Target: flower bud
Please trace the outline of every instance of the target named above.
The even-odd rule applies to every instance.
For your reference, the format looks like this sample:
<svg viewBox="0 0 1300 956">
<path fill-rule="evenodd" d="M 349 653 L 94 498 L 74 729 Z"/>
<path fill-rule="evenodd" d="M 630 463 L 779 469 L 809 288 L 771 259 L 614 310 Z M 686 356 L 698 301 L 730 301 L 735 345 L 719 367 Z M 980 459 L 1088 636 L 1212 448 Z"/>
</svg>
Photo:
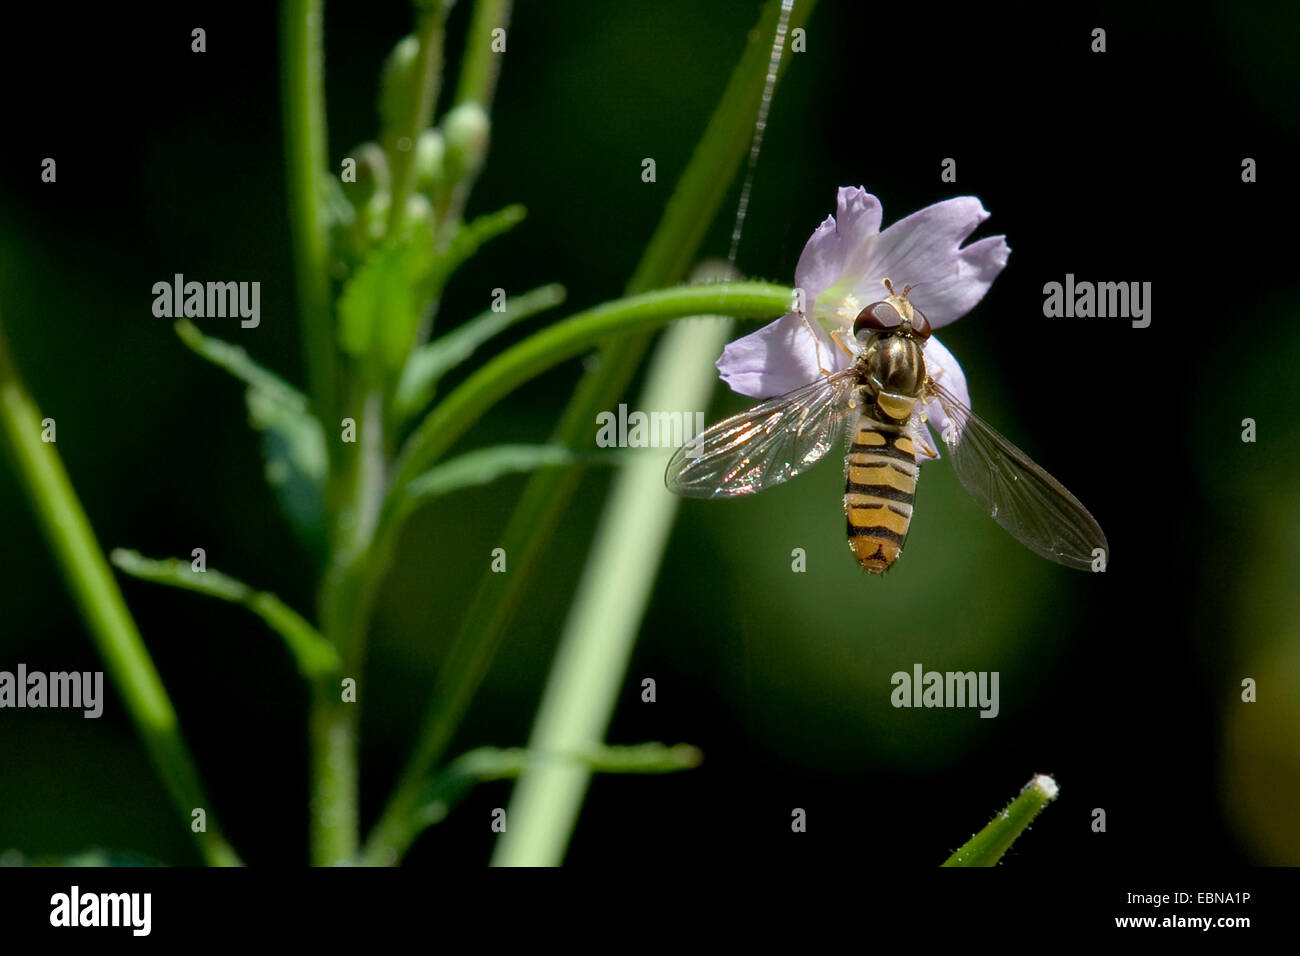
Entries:
<svg viewBox="0 0 1300 956">
<path fill-rule="evenodd" d="M 440 190 L 445 180 L 445 159 L 446 147 L 441 133 L 433 129 L 427 129 L 421 132 L 417 141 L 413 163 L 413 171 L 415 188 L 430 197 Z"/>
<path fill-rule="evenodd" d="M 386 60 L 382 71 L 379 101 L 379 111 L 384 144 L 390 148 L 395 145 L 392 138 L 409 123 L 413 101 L 416 94 L 416 81 L 415 70 L 419 47 L 418 39 L 413 35 L 408 35 L 397 43 Z"/>
<path fill-rule="evenodd" d="M 482 107 L 475 103 L 470 102 L 459 105 L 449 112 L 443 120 L 442 126 L 446 147 L 445 169 L 448 182 L 456 182 L 477 171 L 485 158 L 490 132 L 490 120 Z"/>
<path fill-rule="evenodd" d="M 424 194 L 417 192 L 411 194 L 407 199 L 406 210 L 405 227 L 413 232 L 432 232 L 435 215 L 432 203 Z"/>
<path fill-rule="evenodd" d="M 388 193 L 390 186 L 390 174 L 386 156 L 378 144 L 373 142 L 368 142 L 355 147 L 350 154 L 356 162 L 356 182 L 344 184 L 344 191 L 354 208 L 361 209 L 378 193 Z"/>
</svg>

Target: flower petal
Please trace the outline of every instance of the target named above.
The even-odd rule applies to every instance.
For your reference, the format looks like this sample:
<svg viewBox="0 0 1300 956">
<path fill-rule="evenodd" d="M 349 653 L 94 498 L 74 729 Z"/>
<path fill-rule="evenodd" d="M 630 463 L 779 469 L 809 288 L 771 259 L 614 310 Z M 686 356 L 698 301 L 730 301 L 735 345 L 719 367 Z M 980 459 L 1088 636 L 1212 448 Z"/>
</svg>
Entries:
<svg viewBox="0 0 1300 956">
<path fill-rule="evenodd" d="M 764 398 L 781 395 L 814 381 L 820 376 L 820 366 L 832 371 L 848 366 L 848 356 L 833 344 L 824 331 L 814 323 L 807 323 L 799 316 L 792 312 L 754 332 L 727 344 L 716 365 L 723 380 L 733 391 L 753 397 Z M 814 330 L 816 341 L 809 332 L 810 325 Z"/>
<path fill-rule="evenodd" d="M 924 353 L 927 375 L 932 378 L 966 406 L 970 408 L 970 397 L 964 373 L 954 356 L 936 337 L 931 336 L 928 341 Z M 941 438 L 950 421 L 937 398 L 925 405 L 922 410 L 929 424 Z M 932 446 L 936 449 L 940 446 L 936 441 Z"/>
<path fill-rule="evenodd" d="M 976 197 L 957 197 L 931 205 L 889 226 L 871 243 L 869 259 L 859 264 L 853 291 L 865 302 L 880 298 L 881 280 L 889 277 L 900 291 L 904 283 L 913 286 L 911 301 L 924 312 L 933 328 L 941 327 L 964 315 L 980 301 L 1005 265 L 1010 251 L 1002 235 L 981 239 L 963 248 L 959 246 L 989 215 Z"/>
<path fill-rule="evenodd" d="M 795 284 L 804 290 L 806 299 L 810 302 L 842 277 L 854 261 L 863 257 L 880 228 L 882 213 L 880 201 L 860 187 L 842 187 L 837 191 L 837 213 L 819 225 L 802 252 L 795 271 Z"/>
</svg>

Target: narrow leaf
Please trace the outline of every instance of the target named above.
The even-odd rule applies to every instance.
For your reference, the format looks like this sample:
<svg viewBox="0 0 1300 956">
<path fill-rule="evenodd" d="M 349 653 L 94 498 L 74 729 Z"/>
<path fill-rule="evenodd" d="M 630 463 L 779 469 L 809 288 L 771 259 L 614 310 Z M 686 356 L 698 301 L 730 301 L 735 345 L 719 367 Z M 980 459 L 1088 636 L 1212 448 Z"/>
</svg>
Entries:
<svg viewBox="0 0 1300 956">
<path fill-rule="evenodd" d="M 268 626 L 281 635 L 304 677 L 310 678 L 336 672 L 340 664 L 337 652 L 311 624 L 270 592 L 258 591 L 235 579 L 214 570 L 195 572 L 189 562 L 174 558 L 159 560 L 147 559 L 135 551 L 118 548 L 109 555 L 112 563 L 125 573 L 137 578 L 193 591 L 243 606 L 263 619 Z"/>
<path fill-rule="evenodd" d="M 994 866 L 1042 809 L 1055 799 L 1058 793 L 1058 786 L 1052 777 L 1042 774 L 1034 776 L 1015 799 L 983 829 L 949 857 L 943 867 L 989 867 Z"/>
<path fill-rule="evenodd" d="M 465 488 L 489 483 L 506 474 L 527 472 L 541 467 L 599 463 L 616 464 L 624 459 L 620 453 L 579 453 L 557 445 L 520 445 L 494 446 L 470 452 L 439 465 L 412 481 L 405 491 L 412 499 L 425 500 Z"/>
<path fill-rule="evenodd" d="M 564 286 L 552 283 L 516 297 L 507 297 L 503 311 L 486 311 L 438 339 L 415 350 L 408 358 L 397 387 L 394 405 L 396 413 L 403 418 L 408 418 L 428 405 L 435 393 L 437 383 L 444 374 L 471 356 L 481 345 L 511 326 L 565 301 Z"/>
<path fill-rule="evenodd" d="M 324 489 L 328 466 L 326 442 L 319 423 L 311 414 L 306 396 L 249 357 L 244 349 L 204 334 L 188 320 L 175 323 L 175 330 L 183 342 L 197 354 L 227 371 L 247 385 L 246 400 L 250 422 L 262 435 L 265 474 L 301 542 L 315 556 L 323 554 L 326 536 Z"/>
<path fill-rule="evenodd" d="M 264 473 L 296 533 L 310 553 L 318 557 L 324 553 L 327 537 L 324 498 L 324 489 L 328 468 L 326 442 L 319 423 L 306 409 L 299 409 L 281 402 L 273 394 L 251 387 L 246 394 L 250 422 L 263 436 Z"/>
<path fill-rule="evenodd" d="M 515 227 L 526 218 L 526 207 L 514 204 L 492 213 L 480 216 L 457 229 L 448 243 L 446 251 L 439 264 L 439 273 L 443 282 L 462 264 L 474 255 L 485 243 Z"/>
<path fill-rule="evenodd" d="M 183 342 L 197 354 L 225 370 L 251 387 L 261 389 L 284 405 L 306 411 L 308 404 L 307 397 L 277 376 L 254 361 L 243 348 L 206 335 L 187 319 L 180 319 L 173 325 L 176 332 Z"/>
<path fill-rule="evenodd" d="M 517 777 L 528 769 L 543 765 L 579 765 L 593 772 L 629 774 L 656 774 L 676 772 L 697 767 L 702 759 L 701 751 L 692 745 L 680 744 L 671 746 L 653 742 L 638 745 L 624 746 L 603 745 L 574 753 L 550 753 L 522 748 L 479 748 L 462 755 L 429 781 L 416 821 L 420 828 L 440 821 L 477 783 Z"/>
</svg>

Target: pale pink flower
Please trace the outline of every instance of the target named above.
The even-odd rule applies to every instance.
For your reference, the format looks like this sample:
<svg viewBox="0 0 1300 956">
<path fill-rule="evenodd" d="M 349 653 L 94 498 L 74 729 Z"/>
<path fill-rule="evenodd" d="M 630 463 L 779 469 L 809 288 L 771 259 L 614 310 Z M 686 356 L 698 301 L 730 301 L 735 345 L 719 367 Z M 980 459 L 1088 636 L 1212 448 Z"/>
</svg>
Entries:
<svg viewBox="0 0 1300 956">
<path fill-rule="evenodd" d="M 1002 235 L 960 245 L 989 215 L 976 197 L 958 197 L 933 204 L 881 230 L 882 211 L 878 199 L 861 188 L 839 188 L 836 215 L 827 218 L 812 234 L 795 268 L 796 287 L 802 290 L 807 323 L 793 311 L 753 333 L 728 344 L 717 364 L 722 379 L 736 392 L 761 399 L 780 395 L 818 379 L 820 366 L 832 371 L 847 367 L 852 359 L 830 339 L 829 331 L 840 328 L 844 342 L 852 342 L 851 326 L 863 307 L 886 296 L 882 279 L 891 278 L 896 290 L 912 285 L 909 297 L 935 330 L 961 317 L 980 301 L 1007 262 L 1009 249 Z M 949 350 L 932 335 L 924 349 L 928 372 L 966 405 L 970 404 L 964 373 Z M 948 422 L 937 400 L 922 409 L 929 422 L 942 433 Z"/>
</svg>

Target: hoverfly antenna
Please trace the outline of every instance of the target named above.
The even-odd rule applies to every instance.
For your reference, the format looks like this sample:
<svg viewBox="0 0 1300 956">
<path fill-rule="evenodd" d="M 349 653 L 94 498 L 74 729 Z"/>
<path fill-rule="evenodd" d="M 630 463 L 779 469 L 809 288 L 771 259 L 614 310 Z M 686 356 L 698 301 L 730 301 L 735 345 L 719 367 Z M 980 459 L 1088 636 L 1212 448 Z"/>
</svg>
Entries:
<svg viewBox="0 0 1300 956">
<path fill-rule="evenodd" d="M 885 286 L 891 296 L 895 294 L 893 289 L 891 280 L 888 278 L 884 278 L 882 281 L 884 286 Z"/>
</svg>

